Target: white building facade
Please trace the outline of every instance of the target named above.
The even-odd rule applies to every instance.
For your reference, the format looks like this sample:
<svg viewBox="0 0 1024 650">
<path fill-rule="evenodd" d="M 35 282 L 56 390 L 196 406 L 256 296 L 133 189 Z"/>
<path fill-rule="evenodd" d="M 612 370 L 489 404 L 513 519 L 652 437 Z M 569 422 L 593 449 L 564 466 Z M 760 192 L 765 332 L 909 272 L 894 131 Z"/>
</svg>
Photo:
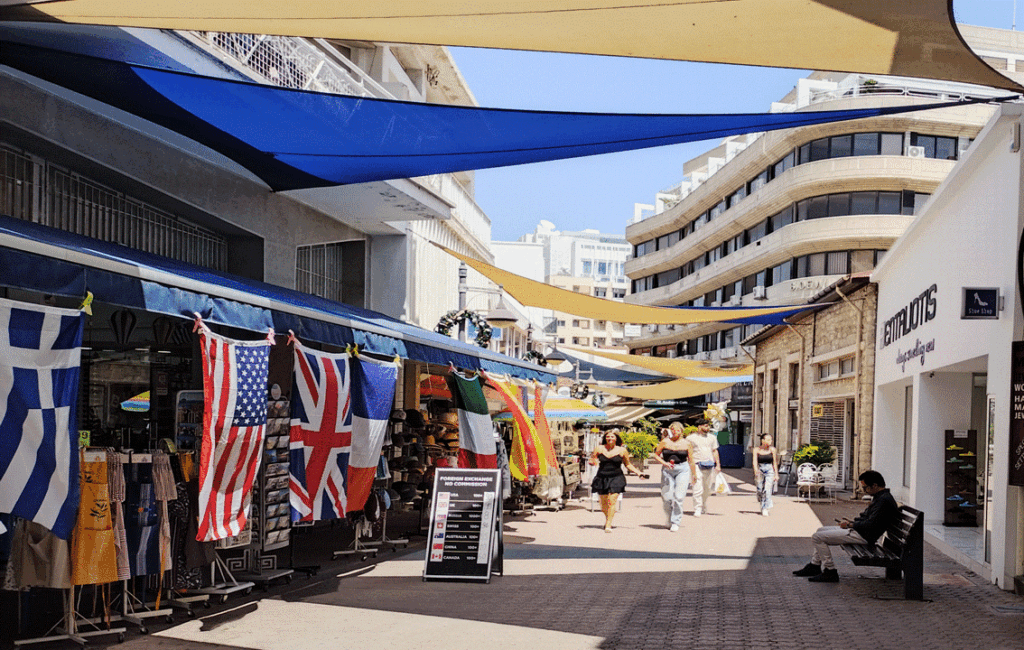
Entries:
<svg viewBox="0 0 1024 650">
<path fill-rule="evenodd" d="M 1024 572 L 1024 405 L 1024 350 L 1020 349 L 1024 323 L 1019 286 L 1020 234 L 1024 225 L 1024 159 L 1021 152 L 1021 123 L 1024 107 L 1004 104 L 978 137 L 968 156 L 956 166 L 871 277 L 879 285 L 875 377 L 874 468 L 883 473 L 895 497 L 925 512 L 927 540 L 1004 589 L 1012 589 Z"/>
</svg>

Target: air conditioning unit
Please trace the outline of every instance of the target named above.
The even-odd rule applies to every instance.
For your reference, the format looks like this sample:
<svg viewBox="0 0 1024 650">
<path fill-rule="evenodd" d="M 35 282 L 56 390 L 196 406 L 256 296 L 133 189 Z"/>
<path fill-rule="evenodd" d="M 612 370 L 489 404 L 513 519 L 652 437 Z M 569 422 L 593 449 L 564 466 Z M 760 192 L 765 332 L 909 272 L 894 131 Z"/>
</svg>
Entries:
<svg viewBox="0 0 1024 650">
<path fill-rule="evenodd" d="M 736 348 L 732 347 L 730 348 L 725 348 L 720 351 L 719 357 L 723 359 L 729 358 L 733 358 L 737 356 Z"/>
<path fill-rule="evenodd" d="M 656 333 L 658 330 L 658 325 L 656 324 L 649 324 L 645 327 L 647 327 L 647 331 L 650 333 Z"/>
<path fill-rule="evenodd" d="M 737 294 L 731 297 L 728 302 L 728 306 L 737 306 L 741 304 L 741 296 Z"/>
<path fill-rule="evenodd" d="M 925 158 L 925 151 L 924 147 L 918 146 L 909 146 L 907 152 L 908 150 L 907 156 L 913 158 Z"/>
<path fill-rule="evenodd" d="M 753 298 L 757 300 L 764 300 L 767 298 L 766 293 L 766 287 L 758 285 L 754 287 L 753 292 Z"/>
</svg>

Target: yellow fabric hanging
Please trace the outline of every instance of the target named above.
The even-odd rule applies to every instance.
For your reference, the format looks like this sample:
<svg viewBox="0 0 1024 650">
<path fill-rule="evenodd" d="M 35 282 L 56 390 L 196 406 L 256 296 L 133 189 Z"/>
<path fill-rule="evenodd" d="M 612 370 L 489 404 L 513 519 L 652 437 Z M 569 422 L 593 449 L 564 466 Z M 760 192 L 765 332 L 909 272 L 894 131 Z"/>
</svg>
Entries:
<svg viewBox="0 0 1024 650">
<path fill-rule="evenodd" d="M 105 452 L 101 452 L 103 460 L 87 460 L 85 450 L 80 450 L 80 506 L 76 524 L 71 541 L 71 551 L 72 583 L 76 585 L 109 583 L 118 580 L 114 531 Z"/>
<path fill-rule="evenodd" d="M 66 0 L 0 9 L 0 20 L 57 20 L 63 22 L 204 31 L 286 35 L 354 40 L 564 52 L 895 75 L 965 82 L 1021 91 L 1022 87 L 989 67 L 965 45 L 952 19 L 949 0 L 772 0 L 646 0 L 640 1 L 606 0 L 305 0 L 287 3 L 276 0 L 206 0 L 197 3 L 178 0 Z"/>
<path fill-rule="evenodd" d="M 755 317 L 794 310 L 794 306 L 740 309 L 724 311 L 710 311 L 698 309 L 654 307 L 625 303 L 577 293 L 523 277 L 470 257 L 455 252 L 439 244 L 432 242 L 436 246 L 465 263 L 498 285 L 502 285 L 505 291 L 525 306 L 544 308 L 583 317 L 623 323 L 664 324 L 681 324 L 719 322 L 726 320 Z"/>
<path fill-rule="evenodd" d="M 731 386 L 738 382 L 704 382 L 685 379 L 677 379 L 666 383 L 637 386 L 623 386 L 611 387 L 601 386 L 599 391 L 624 397 L 645 400 L 659 400 L 678 399 L 708 394 Z"/>
<path fill-rule="evenodd" d="M 741 376 L 750 375 L 753 371 L 753 364 L 748 364 L 725 368 L 714 367 L 705 362 L 683 359 L 621 354 L 568 346 L 562 347 L 575 352 L 584 353 L 659 372 L 677 377 L 698 377 L 711 378 Z"/>
</svg>

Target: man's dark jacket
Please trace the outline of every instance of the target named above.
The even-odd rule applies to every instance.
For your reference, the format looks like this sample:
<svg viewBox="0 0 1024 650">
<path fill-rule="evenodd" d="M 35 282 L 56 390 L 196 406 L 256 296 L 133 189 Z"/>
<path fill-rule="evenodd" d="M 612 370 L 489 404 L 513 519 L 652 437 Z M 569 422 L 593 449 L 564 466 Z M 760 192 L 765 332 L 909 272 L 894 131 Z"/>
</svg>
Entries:
<svg viewBox="0 0 1024 650">
<path fill-rule="evenodd" d="M 882 534 L 899 518 L 899 507 L 889 490 L 885 488 L 875 494 L 869 506 L 858 516 L 853 521 L 853 529 L 870 544 L 874 544 Z"/>
</svg>

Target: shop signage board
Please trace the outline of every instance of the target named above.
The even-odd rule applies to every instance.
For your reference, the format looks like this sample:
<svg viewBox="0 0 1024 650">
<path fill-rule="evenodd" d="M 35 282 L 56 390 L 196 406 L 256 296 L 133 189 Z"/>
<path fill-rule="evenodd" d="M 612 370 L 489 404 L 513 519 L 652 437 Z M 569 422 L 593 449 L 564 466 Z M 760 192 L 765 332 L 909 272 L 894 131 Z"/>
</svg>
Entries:
<svg viewBox="0 0 1024 650">
<path fill-rule="evenodd" d="M 423 580 L 478 580 L 489 582 L 492 573 L 500 573 L 502 558 L 501 529 L 500 470 L 488 469 L 443 468 L 437 467 L 435 474 L 429 531 L 430 537 L 425 556 Z"/>
<path fill-rule="evenodd" d="M 1011 410 L 1010 419 L 1009 476 L 1009 485 L 1024 486 L 1024 342 L 1015 340 L 1012 344 L 1012 360 L 1010 406 Z"/>
<path fill-rule="evenodd" d="M 998 288 L 965 288 L 963 290 L 963 299 L 961 315 L 961 319 L 999 319 L 1000 297 Z"/>
</svg>

